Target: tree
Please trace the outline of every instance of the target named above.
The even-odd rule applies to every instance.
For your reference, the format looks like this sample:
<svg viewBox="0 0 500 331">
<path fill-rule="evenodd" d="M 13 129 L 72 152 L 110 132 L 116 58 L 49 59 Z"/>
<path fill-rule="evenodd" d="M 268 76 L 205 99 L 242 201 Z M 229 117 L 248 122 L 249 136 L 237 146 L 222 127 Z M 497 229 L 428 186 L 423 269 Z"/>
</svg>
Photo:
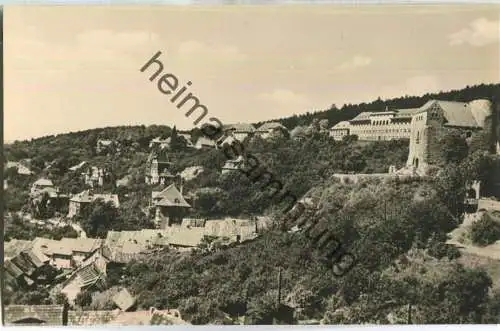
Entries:
<svg viewBox="0 0 500 331">
<path fill-rule="evenodd" d="M 441 148 L 443 158 L 446 163 L 459 163 L 467 157 L 468 153 L 468 146 L 466 140 L 457 133 L 452 133 L 445 135 L 441 142 L 442 147 Z"/>
<path fill-rule="evenodd" d="M 92 209 L 88 218 L 86 217 L 81 218 L 81 225 L 85 232 L 91 237 L 105 238 L 108 231 L 120 227 L 121 221 L 118 211 L 112 202 L 105 202 L 100 199 L 93 202 Z"/>
<path fill-rule="evenodd" d="M 88 291 L 79 292 L 75 299 L 75 304 L 81 307 L 87 307 L 91 305 L 92 301 L 92 293 Z"/>
</svg>

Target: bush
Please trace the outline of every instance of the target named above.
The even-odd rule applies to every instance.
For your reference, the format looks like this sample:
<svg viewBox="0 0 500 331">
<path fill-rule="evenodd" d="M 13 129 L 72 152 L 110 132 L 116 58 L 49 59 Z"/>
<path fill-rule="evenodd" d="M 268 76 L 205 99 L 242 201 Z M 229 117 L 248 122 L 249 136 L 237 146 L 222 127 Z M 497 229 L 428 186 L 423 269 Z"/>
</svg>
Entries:
<svg viewBox="0 0 500 331">
<path fill-rule="evenodd" d="M 500 224 L 491 218 L 488 214 L 484 214 L 481 219 L 476 222 L 471 226 L 470 233 L 470 237 L 473 243 L 477 245 L 484 246 L 489 245 L 500 239 Z"/>
<path fill-rule="evenodd" d="M 81 292 L 76 296 L 75 300 L 75 304 L 81 307 L 85 307 L 90 306 L 90 305 L 92 302 L 92 293 L 87 291 L 83 291 L 85 292 Z"/>
</svg>

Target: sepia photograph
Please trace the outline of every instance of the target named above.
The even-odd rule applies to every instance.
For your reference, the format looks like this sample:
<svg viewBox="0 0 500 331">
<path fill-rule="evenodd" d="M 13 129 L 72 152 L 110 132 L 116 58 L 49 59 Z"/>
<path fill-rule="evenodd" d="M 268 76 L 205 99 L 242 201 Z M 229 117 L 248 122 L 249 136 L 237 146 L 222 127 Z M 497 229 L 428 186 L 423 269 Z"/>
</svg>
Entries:
<svg viewBox="0 0 500 331">
<path fill-rule="evenodd" d="M 196 0 L 192 5 L 30 5 L 3 6 L 3 217 L 2 320 L 4 326 L 296 325 L 500 324 L 500 5 L 296 5 L 204 4 Z"/>
</svg>

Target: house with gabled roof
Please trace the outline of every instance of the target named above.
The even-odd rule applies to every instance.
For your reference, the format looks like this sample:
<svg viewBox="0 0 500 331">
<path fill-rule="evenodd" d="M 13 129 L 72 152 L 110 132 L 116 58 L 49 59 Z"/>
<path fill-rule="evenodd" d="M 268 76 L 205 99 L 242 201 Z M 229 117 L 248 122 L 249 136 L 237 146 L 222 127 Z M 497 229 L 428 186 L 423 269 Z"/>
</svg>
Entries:
<svg viewBox="0 0 500 331">
<path fill-rule="evenodd" d="M 104 201 L 106 203 L 111 202 L 116 209 L 120 206 L 118 195 L 114 194 L 96 194 L 89 190 L 85 190 L 81 192 L 72 196 L 69 200 L 69 204 L 68 213 L 67 217 L 71 218 L 86 212 L 88 211 L 92 203 L 99 199 Z"/>
<path fill-rule="evenodd" d="M 200 136 L 196 142 L 194 146 L 194 148 L 199 149 L 208 149 L 217 148 L 217 146 L 214 140 L 208 138 L 203 136 Z"/>
<path fill-rule="evenodd" d="M 153 138 L 150 142 L 149 147 L 152 148 L 166 149 L 171 147 L 170 146 L 171 138 L 162 139 L 160 135 L 160 137 Z"/>
<path fill-rule="evenodd" d="M 152 204 L 155 209 L 155 216 L 154 220 L 158 228 L 163 228 L 181 224 L 183 218 L 191 207 L 186 201 L 182 194 L 173 183 L 160 192 L 152 192 Z"/>
<path fill-rule="evenodd" d="M 245 123 L 238 123 L 234 124 L 225 125 L 224 130 L 227 135 L 230 135 L 237 139 L 238 141 L 242 142 L 248 137 L 252 136 L 256 131 L 255 127 L 251 124 Z"/>
<path fill-rule="evenodd" d="M 40 178 L 32 184 L 31 190 L 31 194 L 35 194 L 44 190 L 49 189 L 55 189 L 53 182 L 49 179 L 45 178 Z"/>
<path fill-rule="evenodd" d="M 280 123 L 278 122 L 268 122 L 263 124 L 258 128 L 255 131 L 257 135 L 264 139 L 274 138 L 281 137 L 286 137 L 288 134 L 288 129 Z"/>
<path fill-rule="evenodd" d="M 80 268 L 79 268 L 74 271 L 67 280 L 62 283 L 62 287 L 61 291 L 67 298 L 70 303 L 74 303 L 74 301 L 79 293 L 86 290 L 90 291 L 94 290 L 97 291 L 101 291 L 105 289 L 105 282 L 106 276 L 104 272 L 99 267 L 96 263 L 83 264 Z"/>
<path fill-rule="evenodd" d="M 349 121 L 341 121 L 336 124 L 330 128 L 329 136 L 333 138 L 334 140 L 341 141 L 342 139 L 350 134 L 350 125 Z"/>
<path fill-rule="evenodd" d="M 47 275 L 54 275 L 55 269 L 50 263 L 50 259 L 41 252 L 36 244 L 36 240 L 32 241 L 18 240 L 14 239 L 4 243 L 4 257 L 5 277 L 6 285 L 12 288 L 30 286 L 36 283 L 42 283 L 48 280 Z"/>
</svg>

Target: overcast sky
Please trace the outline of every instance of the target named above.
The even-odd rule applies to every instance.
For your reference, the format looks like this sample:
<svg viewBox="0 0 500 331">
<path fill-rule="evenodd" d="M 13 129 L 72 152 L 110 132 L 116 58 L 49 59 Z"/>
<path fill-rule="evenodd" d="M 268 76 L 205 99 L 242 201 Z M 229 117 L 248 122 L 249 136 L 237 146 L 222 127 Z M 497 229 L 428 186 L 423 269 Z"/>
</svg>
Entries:
<svg viewBox="0 0 500 331">
<path fill-rule="evenodd" d="M 177 76 L 182 87 L 188 80 L 193 83 L 189 89 L 209 110 L 210 114 L 225 123 L 267 120 L 326 108 L 332 104 L 368 102 L 379 96 L 383 98 L 453 89 L 475 84 L 499 82 L 500 31 L 498 6 L 375 7 L 317 6 L 260 7 L 218 6 L 210 7 L 154 6 L 118 7 L 7 6 L 4 11 L 4 32 L 5 140 L 22 139 L 99 127 L 142 124 L 163 124 L 186 128 L 192 127 L 193 118 L 186 118 L 183 111 L 176 108 L 139 69 L 158 51 L 163 51 L 161 58 L 166 71 Z"/>
</svg>

